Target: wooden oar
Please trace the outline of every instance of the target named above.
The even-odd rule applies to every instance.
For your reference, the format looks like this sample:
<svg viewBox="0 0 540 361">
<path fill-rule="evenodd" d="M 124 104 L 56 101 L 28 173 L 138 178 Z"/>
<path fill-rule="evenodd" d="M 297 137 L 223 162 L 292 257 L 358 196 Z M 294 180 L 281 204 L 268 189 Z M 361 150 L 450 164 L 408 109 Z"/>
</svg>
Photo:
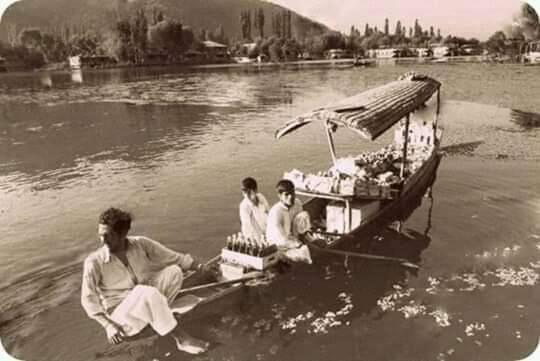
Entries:
<svg viewBox="0 0 540 361">
<path fill-rule="evenodd" d="M 415 269 L 419 269 L 419 265 L 415 264 L 411 262 L 406 259 L 401 258 L 391 257 L 376 255 L 361 253 L 323 248 L 313 244 L 309 244 L 309 247 L 318 251 L 325 253 L 345 256 L 376 260 L 380 260 L 400 263 L 402 266 Z"/>
<path fill-rule="evenodd" d="M 251 280 L 255 279 L 260 278 L 266 275 L 264 272 L 260 272 L 256 271 L 257 272 L 252 272 L 248 273 L 244 276 L 236 279 L 227 280 L 216 282 L 209 283 L 191 287 L 180 290 L 179 295 L 199 290 L 209 288 L 237 283 L 244 283 Z"/>
</svg>

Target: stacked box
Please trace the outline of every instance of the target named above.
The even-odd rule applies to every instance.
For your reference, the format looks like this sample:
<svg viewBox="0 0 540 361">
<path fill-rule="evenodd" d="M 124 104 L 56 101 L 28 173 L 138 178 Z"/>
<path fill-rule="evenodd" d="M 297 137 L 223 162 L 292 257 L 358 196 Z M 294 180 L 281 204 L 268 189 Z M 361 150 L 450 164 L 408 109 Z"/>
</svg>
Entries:
<svg viewBox="0 0 540 361">
<path fill-rule="evenodd" d="M 347 217 L 345 205 L 343 202 L 330 202 L 326 207 L 326 232 L 343 234 L 346 233 L 346 217 Z M 351 203 L 351 230 L 359 226 L 365 219 L 378 211 L 381 203 L 377 200 L 370 201 L 362 200 L 356 200 Z"/>
<path fill-rule="evenodd" d="M 221 259 L 227 263 L 238 265 L 259 270 L 264 270 L 273 265 L 279 260 L 279 252 L 275 252 L 269 255 L 262 257 L 255 256 L 233 251 L 225 248 L 223 248 L 221 254 Z"/>
</svg>

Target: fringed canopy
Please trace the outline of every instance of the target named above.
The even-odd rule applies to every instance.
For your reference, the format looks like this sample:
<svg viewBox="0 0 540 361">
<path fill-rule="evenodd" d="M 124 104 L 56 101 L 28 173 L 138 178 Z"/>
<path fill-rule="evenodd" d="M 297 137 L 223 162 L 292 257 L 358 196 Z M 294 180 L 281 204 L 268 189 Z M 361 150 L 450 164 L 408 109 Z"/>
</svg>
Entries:
<svg viewBox="0 0 540 361">
<path fill-rule="evenodd" d="M 357 95 L 297 117 L 276 131 L 275 135 L 278 139 L 312 121 L 317 120 L 327 121 L 340 126 L 345 126 L 359 133 L 367 139 L 374 140 L 403 118 L 424 104 L 439 89 L 441 84 L 437 81 L 426 76 L 411 74 L 406 74 L 398 80 L 376 88 L 371 89 Z"/>
</svg>

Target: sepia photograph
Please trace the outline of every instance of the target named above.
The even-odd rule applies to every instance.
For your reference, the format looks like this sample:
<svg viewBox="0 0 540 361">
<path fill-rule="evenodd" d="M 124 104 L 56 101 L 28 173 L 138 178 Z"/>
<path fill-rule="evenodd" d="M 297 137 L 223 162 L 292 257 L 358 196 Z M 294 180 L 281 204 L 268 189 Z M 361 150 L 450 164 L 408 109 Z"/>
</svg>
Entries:
<svg viewBox="0 0 540 361">
<path fill-rule="evenodd" d="M 0 361 L 540 361 L 540 3 L 511 0 L 397 1 L 385 0 L 0 0 Z"/>
</svg>

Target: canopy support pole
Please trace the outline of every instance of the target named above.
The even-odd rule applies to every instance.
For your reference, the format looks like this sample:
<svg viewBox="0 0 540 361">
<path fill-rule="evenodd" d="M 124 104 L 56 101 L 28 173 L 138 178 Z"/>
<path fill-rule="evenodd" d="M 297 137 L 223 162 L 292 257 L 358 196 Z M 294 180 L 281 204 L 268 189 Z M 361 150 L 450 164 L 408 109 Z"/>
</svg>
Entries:
<svg viewBox="0 0 540 361">
<path fill-rule="evenodd" d="M 332 132 L 332 124 L 328 121 L 327 120 L 324 124 L 326 131 L 329 146 L 332 159 L 334 165 L 336 165 L 337 161 L 333 139 L 331 132 Z"/>
<path fill-rule="evenodd" d="M 437 130 L 438 122 L 440 111 L 440 87 L 437 91 L 437 101 L 436 110 L 435 119 L 433 123 L 433 145 L 436 146 L 438 141 L 437 138 Z"/>
<path fill-rule="evenodd" d="M 400 178 L 403 179 L 404 177 L 407 158 L 408 141 L 409 137 L 410 114 L 407 114 L 406 118 L 405 131 L 404 138 L 405 136 L 403 147 L 402 156 L 402 160 L 400 172 Z"/>
</svg>

